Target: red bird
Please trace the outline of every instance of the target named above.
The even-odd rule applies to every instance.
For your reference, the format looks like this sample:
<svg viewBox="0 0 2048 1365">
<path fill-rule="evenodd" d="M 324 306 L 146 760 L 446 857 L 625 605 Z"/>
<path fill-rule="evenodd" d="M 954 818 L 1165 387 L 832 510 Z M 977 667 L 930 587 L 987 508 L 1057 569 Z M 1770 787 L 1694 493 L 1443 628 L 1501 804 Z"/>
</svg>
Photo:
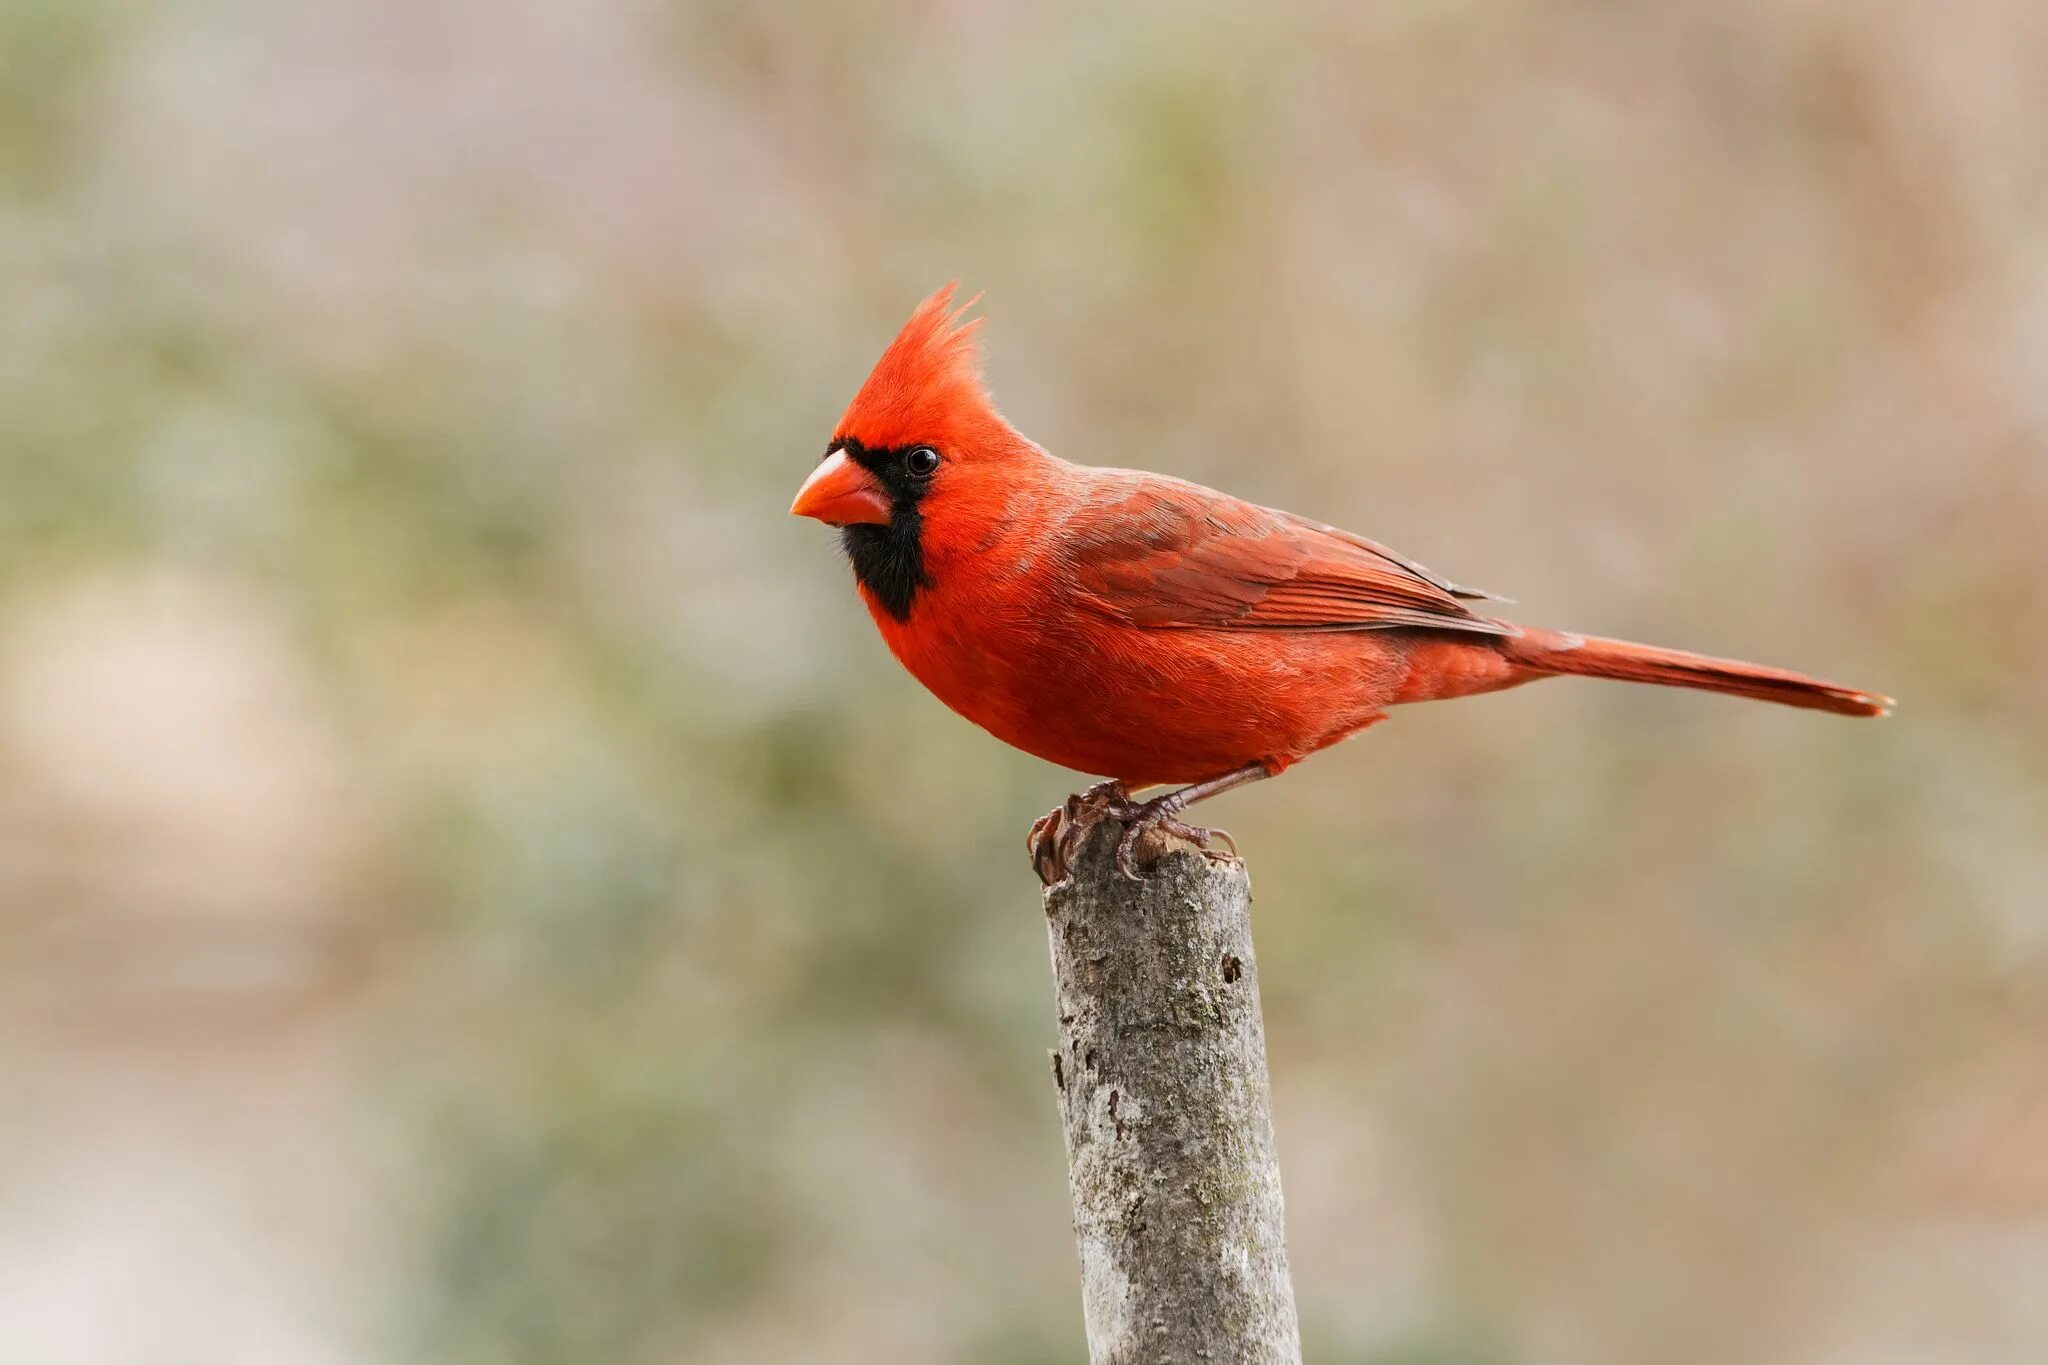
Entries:
<svg viewBox="0 0 2048 1365">
<path fill-rule="evenodd" d="M 981 379 L 974 321 L 962 322 L 950 285 L 924 301 L 872 369 L 790 510 L 839 527 L 861 594 L 893 655 L 942 702 L 1007 743 L 1059 765 L 1113 779 L 1092 791 L 1093 807 L 1128 823 L 1117 857 L 1127 875 L 1139 834 L 1160 826 L 1207 846 L 1211 834 L 1174 819 L 1192 803 L 1265 777 L 1382 719 L 1390 705 L 1464 697 L 1565 674 L 1688 687 L 1861 717 L 1887 714 L 1890 699 L 1776 668 L 1513 624 L 1467 605 L 1494 595 L 1458 585 L 1388 548 L 1358 535 L 1161 474 L 1068 464 L 1024 437 L 997 412 Z M 1082 807 L 1071 802 L 1033 831 L 1040 871 L 1063 869 Z M 1186 784 L 1139 805 L 1129 792 L 1158 784 Z"/>
</svg>

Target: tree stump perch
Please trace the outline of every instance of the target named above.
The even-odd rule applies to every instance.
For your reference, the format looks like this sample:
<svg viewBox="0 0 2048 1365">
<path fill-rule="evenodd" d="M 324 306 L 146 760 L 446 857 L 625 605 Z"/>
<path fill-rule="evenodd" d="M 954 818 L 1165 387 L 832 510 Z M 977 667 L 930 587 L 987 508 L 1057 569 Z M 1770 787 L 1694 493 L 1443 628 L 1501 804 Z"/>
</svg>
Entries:
<svg viewBox="0 0 2048 1365">
<path fill-rule="evenodd" d="M 1237 860 L 1212 860 L 1184 842 L 1157 838 L 1164 850 L 1141 883 L 1119 875 L 1113 855 L 1122 827 L 1104 818 L 1083 834 L 1065 878 L 1044 891 L 1061 1043 L 1050 1060 L 1063 1122 L 1091 1365 L 1213 1361 L 1299 1365 L 1297 1317 L 1286 1255 L 1281 1185 L 1271 1118 L 1258 979 L 1250 931 L 1249 875 Z"/>
</svg>

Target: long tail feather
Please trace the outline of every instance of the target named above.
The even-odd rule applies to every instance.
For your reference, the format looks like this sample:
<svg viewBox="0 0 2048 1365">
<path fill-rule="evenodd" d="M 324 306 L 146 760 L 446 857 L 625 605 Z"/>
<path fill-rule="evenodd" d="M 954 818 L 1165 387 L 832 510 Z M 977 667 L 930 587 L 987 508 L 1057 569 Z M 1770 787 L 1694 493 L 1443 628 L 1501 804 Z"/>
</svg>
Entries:
<svg viewBox="0 0 2048 1365">
<path fill-rule="evenodd" d="M 1513 662 L 1545 673 L 1597 677 L 1648 684 L 1691 688 L 1855 716 L 1883 716 L 1892 711 L 1892 699 L 1786 670 L 1635 643 L 1524 627 L 1519 636 L 1501 641 L 1501 649 Z"/>
</svg>

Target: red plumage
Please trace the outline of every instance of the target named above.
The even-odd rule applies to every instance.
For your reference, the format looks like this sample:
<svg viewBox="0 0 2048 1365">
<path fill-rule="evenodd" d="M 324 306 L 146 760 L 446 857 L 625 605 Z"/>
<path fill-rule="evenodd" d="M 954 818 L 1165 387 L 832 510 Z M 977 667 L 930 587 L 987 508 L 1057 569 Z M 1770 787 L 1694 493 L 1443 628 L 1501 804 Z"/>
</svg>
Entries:
<svg viewBox="0 0 2048 1365">
<path fill-rule="evenodd" d="M 949 286 L 925 300 L 877 364 L 838 425 L 827 460 L 806 483 L 792 510 L 843 525 L 863 596 L 893 654 L 944 703 L 1008 743 L 1058 764 L 1136 785 L 1208 782 L 1253 766 L 1269 774 L 1380 719 L 1389 705 L 1466 696 L 1565 673 L 1688 687 L 1855 715 L 1883 715 L 1889 699 L 1781 670 L 1640 645 L 1524 628 L 1473 609 L 1487 594 L 1461 587 L 1371 540 L 1161 474 L 1081 466 L 1052 457 L 999 416 L 980 378 L 973 322 L 961 323 Z"/>
</svg>

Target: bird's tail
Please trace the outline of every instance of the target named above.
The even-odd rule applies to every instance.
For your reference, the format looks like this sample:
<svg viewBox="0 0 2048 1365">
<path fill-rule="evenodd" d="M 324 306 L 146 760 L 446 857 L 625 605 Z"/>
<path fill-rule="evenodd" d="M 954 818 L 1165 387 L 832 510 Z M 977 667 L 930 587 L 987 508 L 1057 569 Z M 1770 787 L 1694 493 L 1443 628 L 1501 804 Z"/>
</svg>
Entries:
<svg viewBox="0 0 2048 1365">
<path fill-rule="evenodd" d="M 1699 689 L 1853 716 L 1882 716 L 1892 711 L 1892 699 L 1786 670 L 1635 643 L 1522 627 L 1519 635 L 1503 639 L 1499 646 L 1511 662 L 1541 673 L 1607 678 L 1631 682 Z"/>
</svg>

